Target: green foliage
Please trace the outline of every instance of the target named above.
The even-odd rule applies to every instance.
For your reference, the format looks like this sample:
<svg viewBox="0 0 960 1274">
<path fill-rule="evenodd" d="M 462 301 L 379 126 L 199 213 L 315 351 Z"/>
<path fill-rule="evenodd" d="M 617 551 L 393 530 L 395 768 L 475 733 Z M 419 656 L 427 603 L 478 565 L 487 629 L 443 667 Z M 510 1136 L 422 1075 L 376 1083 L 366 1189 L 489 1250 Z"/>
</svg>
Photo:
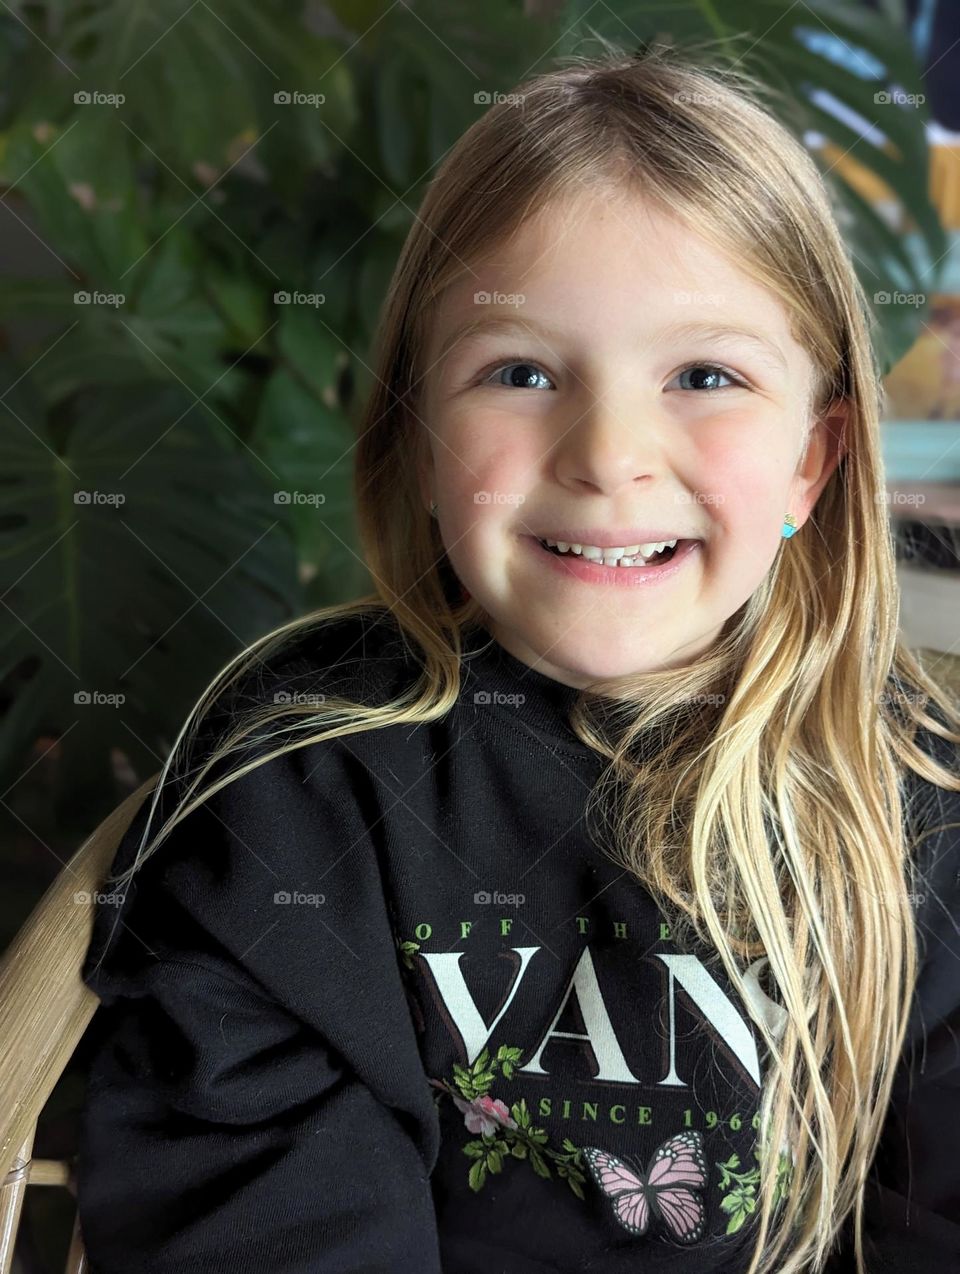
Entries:
<svg viewBox="0 0 960 1274">
<path fill-rule="evenodd" d="M 567 0 L 559 18 L 565 32 L 556 49 L 558 56 L 577 49 L 584 22 L 599 41 L 665 42 L 695 47 L 752 74 L 761 85 L 768 107 L 801 139 L 815 132 L 885 184 L 913 235 L 898 234 L 837 167 L 837 160 L 815 153 L 864 291 L 875 308 L 874 343 L 885 375 L 917 338 L 930 307 L 878 303 L 877 293 L 934 294 L 949 244 L 928 192 L 928 149 L 925 129 L 930 117 L 923 93 L 922 73 L 905 32 L 885 17 L 849 0 L 813 0 L 797 6 L 788 0 L 695 0 L 665 7 L 660 0 L 636 0 L 596 7 L 588 0 Z M 920 99 L 901 106 L 876 100 L 894 86 L 907 98 Z M 841 44 L 852 68 L 840 63 L 835 50 Z M 823 93 L 835 100 L 837 112 L 822 105 Z M 837 116 L 846 112 L 858 121 L 854 127 Z M 835 51 L 827 53 L 828 37 Z"/>
<path fill-rule="evenodd" d="M 758 1164 L 748 1171 L 738 1172 L 740 1165 L 739 1155 L 735 1153 L 725 1162 L 716 1165 L 720 1173 L 719 1189 L 728 1191 L 721 1200 L 720 1207 L 728 1216 L 726 1234 L 736 1233 L 758 1206 L 757 1193 L 760 1187 L 760 1176 L 764 1158 L 758 1144 L 754 1144 L 753 1152 Z M 790 1157 L 785 1151 L 781 1151 L 777 1159 L 776 1178 L 773 1198 L 774 1208 L 779 1205 L 789 1189 L 792 1176 L 792 1165 Z"/>
<path fill-rule="evenodd" d="M 122 748 L 142 776 L 157 770 L 184 715 L 210 677 L 240 646 L 292 614 L 369 590 L 353 520 L 352 457 L 359 409 L 370 382 L 371 335 L 394 265 L 425 188 L 446 152 L 486 107 L 474 94 L 504 92 L 569 50 L 590 52 L 595 34 L 631 49 L 653 38 L 750 44 L 743 32 L 764 32 L 743 59 L 791 102 L 790 126 L 818 128 L 892 185 L 935 259 L 945 247 L 926 195 L 923 110 L 883 110 L 886 151 L 832 118 L 809 95 L 818 86 L 874 121 L 873 94 L 893 81 L 913 92 L 920 81 L 902 36 L 879 17 L 851 4 L 718 0 L 665 8 L 652 0 L 570 1 L 549 20 L 525 13 L 519 0 L 331 3 L 319 22 L 297 0 L 155 0 L 149 5 L 122 0 L 37 0 L 18 16 L 0 10 L 0 173 L 7 209 L 36 230 L 50 274 L 10 279 L 0 298 L 0 322 L 41 332 L 17 362 L 0 367 L 0 441 L 6 510 L 0 525 L 0 593 L 8 609 L 1 664 L 7 709 L 0 735 L 4 787 L 16 782 L 33 741 L 43 732 L 62 739 L 61 790 L 75 793 L 81 826 L 112 803 L 110 749 Z M 880 287 L 924 291 L 907 247 L 835 172 L 831 180 L 869 293 Z M 865 51 L 879 70 L 856 75 L 800 41 L 800 27 L 828 29 Z M 878 315 L 890 358 L 907 347 L 923 314 L 889 305 Z M 126 699 L 110 708 L 74 701 L 83 690 Z M 123 504 L 74 503 L 83 491 L 126 497 Z M 476 1162 L 488 1172 L 500 1170 L 497 1156 Z M 491 1072 L 470 1073 L 477 1092 Z"/>
<path fill-rule="evenodd" d="M 492 1131 L 483 1132 L 480 1138 L 466 1143 L 462 1148 L 465 1156 L 472 1161 L 467 1181 L 474 1192 L 482 1189 L 489 1173 L 499 1174 L 508 1158 L 527 1161 L 537 1176 L 552 1180 L 551 1162 L 559 1179 L 564 1180 L 575 1195 L 582 1199 L 585 1178 L 582 1151 L 568 1139 L 563 1140 L 563 1150 L 559 1151 L 548 1145 L 548 1135 L 545 1130 L 533 1125 L 525 1097 L 510 1106 L 509 1120 L 513 1123 L 497 1121 Z M 473 1103 L 486 1096 L 494 1100 L 490 1090 L 498 1071 L 504 1079 L 511 1080 L 522 1056 L 522 1048 L 502 1045 L 493 1059 L 485 1047 L 469 1068 L 454 1063 L 453 1068 L 453 1083 L 434 1081 L 435 1085 L 454 1097 L 455 1091 L 461 1100 Z"/>
</svg>

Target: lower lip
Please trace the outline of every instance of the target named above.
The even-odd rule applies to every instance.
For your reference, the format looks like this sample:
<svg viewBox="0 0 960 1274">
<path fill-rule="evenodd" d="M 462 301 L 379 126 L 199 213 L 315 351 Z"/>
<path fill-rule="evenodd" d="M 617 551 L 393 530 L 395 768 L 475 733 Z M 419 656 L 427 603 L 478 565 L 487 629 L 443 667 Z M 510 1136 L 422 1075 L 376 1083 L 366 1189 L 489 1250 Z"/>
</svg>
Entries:
<svg viewBox="0 0 960 1274">
<path fill-rule="evenodd" d="M 610 567 L 584 559 L 579 555 L 571 553 L 560 555 L 545 549 L 535 537 L 523 536 L 541 562 L 551 566 L 562 575 L 590 583 L 632 588 L 650 586 L 668 579 L 677 574 L 689 560 L 698 554 L 701 547 L 701 540 L 680 541 L 674 554 L 668 561 L 650 566 L 634 567 Z"/>
</svg>

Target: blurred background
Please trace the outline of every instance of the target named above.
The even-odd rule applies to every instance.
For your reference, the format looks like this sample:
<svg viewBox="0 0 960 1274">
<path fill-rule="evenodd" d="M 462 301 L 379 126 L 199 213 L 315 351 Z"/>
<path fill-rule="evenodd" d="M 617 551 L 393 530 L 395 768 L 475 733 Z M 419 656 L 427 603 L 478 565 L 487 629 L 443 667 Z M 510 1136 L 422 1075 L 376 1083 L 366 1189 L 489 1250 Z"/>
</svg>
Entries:
<svg viewBox="0 0 960 1274">
<path fill-rule="evenodd" d="M 222 664 L 260 634 L 312 607 L 354 597 L 373 586 L 359 555 L 352 508 L 351 469 L 355 419 L 371 382 L 370 341 L 388 279 L 427 182 L 450 146 L 498 94 L 567 53 L 601 52 L 600 39 L 630 50 L 659 41 L 726 51 L 784 95 L 783 119 L 818 159 L 872 308 L 887 395 L 881 436 L 903 593 L 902 630 L 933 673 L 957 684 L 960 601 L 960 5 L 939 0 L 696 0 L 674 9 L 653 0 L 548 2 L 220 0 L 41 0 L 0 5 L 0 942 L 4 948 L 85 835 L 132 789 L 159 769 L 190 706 Z M 14 1269 L 24 1274 L 62 1270 L 75 1206 L 65 1189 L 28 1190 Z M 43 1115 L 33 1154 L 69 1158 L 84 1079 L 82 1043 Z"/>
</svg>

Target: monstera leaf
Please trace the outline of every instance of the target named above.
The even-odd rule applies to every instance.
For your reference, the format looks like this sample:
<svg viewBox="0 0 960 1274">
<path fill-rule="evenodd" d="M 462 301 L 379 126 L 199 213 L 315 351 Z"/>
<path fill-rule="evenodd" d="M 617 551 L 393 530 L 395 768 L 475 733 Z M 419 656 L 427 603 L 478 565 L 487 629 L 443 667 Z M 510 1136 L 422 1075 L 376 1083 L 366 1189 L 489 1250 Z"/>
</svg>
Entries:
<svg viewBox="0 0 960 1274">
<path fill-rule="evenodd" d="M 158 723 L 179 723 L 213 674 L 244 645 L 294 612 L 300 603 L 294 553 L 283 510 L 274 504 L 261 462 L 211 427 L 205 408 L 172 386 L 148 395 L 116 389 L 99 389 L 83 397 L 64 442 L 43 415 L 39 396 L 4 363 L 0 449 L 4 515 L 0 527 L 0 588 L 5 616 L 0 643 L 0 685 L 5 703 L 0 732 L 5 786 L 11 784 L 27 747 L 41 734 L 59 738 L 59 781 L 74 801 L 67 811 L 90 830 L 84 803 L 110 789 L 110 750 L 120 748 L 142 778 L 158 770 L 172 741 Z"/>
<path fill-rule="evenodd" d="M 281 315 L 275 335 L 281 363 L 266 386 L 250 443 L 275 478 L 275 498 L 288 508 L 299 545 L 303 577 L 310 582 L 310 598 L 320 604 L 350 599 L 371 588 L 370 577 L 357 550 L 353 511 L 353 455 L 356 439 L 340 412 L 336 410 L 338 376 L 348 357 L 341 343 L 311 308 L 291 304 L 278 307 Z"/>
<path fill-rule="evenodd" d="M 655 42 L 702 48 L 719 62 L 731 61 L 776 92 L 769 102 L 782 121 L 805 141 L 813 132 L 829 144 L 812 149 L 823 171 L 859 277 L 875 310 L 877 352 L 885 374 L 919 335 L 925 307 L 886 303 L 892 292 L 927 296 L 935 291 L 948 239 L 928 195 L 928 150 L 925 128 L 930 116 L 923 99 L 922 72 L 903 30 L 859 4 L 822 0 L 697 0 L 665 6 L 660 0 L 611 0 L 600 6 L 589 0 L 567 0 L 557 19 L 563 34 L 553 53 L 585 52 L 592 39 L 633 51 Z M 851 160 L 888 187 L 891 201 L 900 204 L 910 236 L 896 233 L 851 181 Z"/>
<path fill-rule="evenodd" d="M 78 104 L 81 110 L 98 110 L 93 92 L 124 97 L 117 107 L 136 136 L 150 139 L 151 152 L 183 178 L 201 164 L 221 172 L 247 150 L 274 129 L 286 113 L 295 131 L 276 129 L 289 140 L 277 176 L 294 152 L 294 139 L 301 149 L 300 161 L 327 162 L 338 147 L 335 138 L 349 129 L 353 120 L 352 83 L 340 44 L 309 30 L 296 4 L 264 4 L 262 0 L 219 0 L 215 6 L 166 0 L 131 5 L 125 0 L 97 0 L 88 5 L 58 6 L 50 35 L 65 62 L 83 66 L 82 81 L 73 87 L 91 95 L 91 102 Z M 324 95 L 324 124 L 314 111 L 291 111 L 282 94 L 319 91 Z"/>
</svg>

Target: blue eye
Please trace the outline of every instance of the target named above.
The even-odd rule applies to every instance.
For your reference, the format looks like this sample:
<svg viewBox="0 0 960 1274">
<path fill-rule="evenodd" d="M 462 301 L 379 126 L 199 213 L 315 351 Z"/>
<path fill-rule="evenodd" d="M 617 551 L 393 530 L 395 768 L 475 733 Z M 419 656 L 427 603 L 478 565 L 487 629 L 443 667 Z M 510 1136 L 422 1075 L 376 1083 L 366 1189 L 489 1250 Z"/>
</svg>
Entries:
<svg viewBox="0 0 960 1274">
<path fill-rule="evenodd" d="M 678 375 L 682 377 L 692 372 L 706 372 L 708 376 L 714 378 L 718 375 L 724 377 L 731 382 L 731 387 L 746 387 L 746 383 L 721 366 L 707 363 L 695 363 L 681 370 Z M 701 392 L 712 392 L 726 387 L 718 384 L 707 385 L 697 384 L 689 387 Z"/>
<path fill-rule="evenodd" d="M 482 384 L 520 389 L 532 389 L 540 387 L 544 381 L 552 387 L 553 383 L 538 365 L 518 355 L 512 361 L 501 363 L 487 374 L 483 374 Z M 718 377 L 725 378 L 730 384 L 704 384 L 701 377 L 697 377 L 698 383 L 680 387 L 708 393 L 731 387 L 748 388 L 747 383 L 727 369 L 719 365 L 706 363 L 695 363 L 689 365 L 678 373 L 679 378 L 694 373 L 707 373 L 707 378 L 716 381 Z M 501 377 L 509 371 L 510 380 L 492 380 L 494 376 Z"/>
<path fill-rule="evenodd" d="M 511 381 L 499 380 L 491 383 L 505 387 L 524 389 L 538 388 L 537 379 L 553 384 L 539 366 L 531 362 L 518 360 L 501 364 L 491 372 L 489 376 L 500 375 L 508 369 L 522 369 L 519 375 L 516 371 L 510 371 Z M 492 381 L 487 378 L 482 382 L 489 385 Z"/>
</svg>

